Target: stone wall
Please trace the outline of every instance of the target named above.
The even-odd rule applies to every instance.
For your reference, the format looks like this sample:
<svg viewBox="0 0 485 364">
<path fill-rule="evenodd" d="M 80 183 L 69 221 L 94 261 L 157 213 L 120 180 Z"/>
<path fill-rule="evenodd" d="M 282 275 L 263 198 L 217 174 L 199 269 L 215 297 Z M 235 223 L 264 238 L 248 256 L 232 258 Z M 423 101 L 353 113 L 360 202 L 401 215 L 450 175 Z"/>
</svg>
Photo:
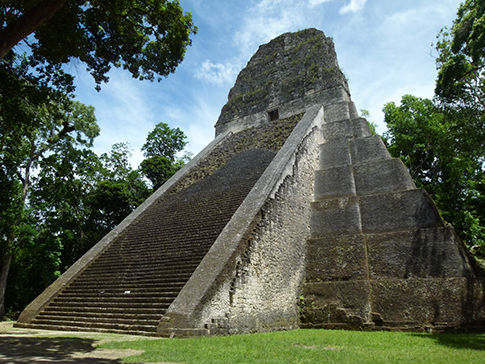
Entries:
<svg viewBox="0 0 485 364">
<path fill-rule="evenodd" d="M 258 219 L 246 240 L 244 249 L 233 259 L 231 272 L 224 280 L 215 294 L 205 306 L 200 323 L 209 324 L 210 333 L 239 333 L 256 332 L 298 328 L 299 321 L 298 302 L 300 287 L 304 274 L 306 245 L 304 238 L 310 234 L 309 226 L 310 210 L 308 202 L 313 198 L 313 173 L 317 165 L 318 144 L 321 139 L 320 129 L 315 126 L 311 133 L 305 138 L 288 168 L 288 174 L 283 177 L 281 182 L 274 187 L 271 198 L 266 201 L 260 212 Z"/>
<path fill-rule="evenodd" d="M 280 117 L 286 117 L 301 112 L 308 106 L 325 103 L 336 94 L 339 96 L 348 92 L 348 88 L 345 78 L 338 65 L 333 43 L 331 39 L 326 37 L 323 32 L 315 29 L 308 29 L 295 33 L 286 33 L 276 38 L 267 44 L 261 46 L 238 76 L 235 85 L 229 92 L 228 101 L 222 110 L 216 125 L 216 135 L 226 130 L 231 130 L 263 123 L 269 120 L 268 112 L 278 109 Z"/>
<path fill-rule="evenodd" d="M 195 333 L 216 334 L 238 333 L 297 328 L 299 319 L 298 299 L 304 268 L 306 238 L 309 233 L 310 201 L 313 194 L 313 173 L 317 165 L 318 146 L 322 137 L 320 126 L 323 120 L 323 109 L 316 105 L 306 113 L 245 200 L 228 223 L 184 288 L 168 310 L 159 327 L 159 335 L 191 335 Z"/>
<path fill-rule="evenodd" d="M 301 118 L 303 114 L 301 113 L 287 118 L 276 120 L 254 128 L 254 126 L 239 132 L 230 134 L 223 140 L 204 158 L 199 161 L 197 165 L 189 172 L 170 190 L 170 194 L 175 193 L 212 174 L 226 163 L 232 157 L 238 153 L 252 149 L 265 149 L 277 153 Z"/>
</svg>

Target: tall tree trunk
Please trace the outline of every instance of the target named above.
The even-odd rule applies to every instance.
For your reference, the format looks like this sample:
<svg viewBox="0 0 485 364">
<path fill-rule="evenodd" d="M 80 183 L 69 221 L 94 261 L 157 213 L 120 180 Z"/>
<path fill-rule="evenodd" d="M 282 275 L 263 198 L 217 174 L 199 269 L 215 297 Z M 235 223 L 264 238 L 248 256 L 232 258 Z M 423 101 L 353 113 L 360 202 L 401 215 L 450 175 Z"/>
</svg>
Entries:
<svg viewBox="0 0 485 364">
<path fill-rule="evenodd" d="M 1 321 L 4 317 L 5 313 L 5 294 L 7 282 L 7 280 L 10 268 L 12 259 L 12 255 L 10 253 L 6 253 L 3 257 L 1 262 L 0 273 L 0 319 Z"/>
<path fill-rule="evenodd" d="M 0 60 L 18 43 L 37 29 L 41 25 L 48 21 L 53 15 L 65 5 L 66 0 L 42 0 L 36 6 L 19 17 L 15 22 L 10 24 L 0 31 Z"/>
</svg>

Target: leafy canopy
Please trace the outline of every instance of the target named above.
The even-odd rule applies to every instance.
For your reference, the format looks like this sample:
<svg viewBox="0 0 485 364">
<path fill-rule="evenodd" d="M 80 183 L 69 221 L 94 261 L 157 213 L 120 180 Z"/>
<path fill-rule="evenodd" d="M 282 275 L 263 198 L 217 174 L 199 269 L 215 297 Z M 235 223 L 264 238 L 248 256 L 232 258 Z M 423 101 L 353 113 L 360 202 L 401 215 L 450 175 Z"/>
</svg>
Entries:
<svg viewBox="0 0 485 364">
<path fill-rule="evenodd" d="M 193 25 L 190 13 L 185 13 L 177 0 L 28 0 L 24 1 L 6 0 L 0 3 L 0 45 L 9 41 L 30 26 L 34 34 L 26 39 L 38 67 L 43 67 L 51 71 L 74 59 L 84 62 L 97 84 L 108 81 L 107 73 L 112 66 L 126 68 L 135 78 L 152 80 L 172 73 L 183 58 L 187 47 L 191 44 L 190 35 L 196 33 L 197 28 Z M 52 4 L 58 5 L 50 11 Z"/>
<path fill-rule="evenodd" d="M 485 107 L 485 2 L 481 0 L 467 0 L 458 7 L 457 17 L 454 21 L 451 32 L 445 28 L 441 30 L 436 47 L 438 51 L 437 65 L 438 69 L 438 75 L 435 92 L 442 102 L 455 104 L 462 107 L 467 106 L 484 111 Z"/>
<path fill-rule="evenodd" d="M 181 151 L 187 143 L 185 134 L 178 128 L 171 128 L 165 123 L 162 122 L 157 124 L 153 130 L 148 135 L 145 143 L 142 148 L 146 159 L 141 162 L 140 167 L 144 174 L 151 182 L 154 190 L 164 183 L 184 165 L 189 156 L 185 156 L 179 159 L 177 157 L 177 153 Z"/>
<path fill-rule="evenodd" d="M 383 110 L 388 129 L 385 135 L 386 144 L 392 156 L 401 158 L 408 168 L 418 187 L 425 188 L 433 197 L 445 219 L 453 224 L 473 254 L 480 259 L 485 259 L 485 175 L 480 138 L 472 135 L 474 131 L 466 122 L 466 114 L 440 108 L 430 100 L 408 95 L 403 95 L 400 107 L 392 102 L 385 105 Z"/>
</svg>

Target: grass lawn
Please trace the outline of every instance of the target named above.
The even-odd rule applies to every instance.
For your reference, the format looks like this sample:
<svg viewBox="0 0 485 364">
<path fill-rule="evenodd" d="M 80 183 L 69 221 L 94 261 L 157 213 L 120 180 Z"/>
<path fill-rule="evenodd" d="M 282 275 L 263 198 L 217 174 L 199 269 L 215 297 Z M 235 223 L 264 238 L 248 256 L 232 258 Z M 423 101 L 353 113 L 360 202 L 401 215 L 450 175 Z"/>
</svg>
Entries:
<svg viewBox="0 0 485 364">
<path fill-rule="evenodd" d="M 436 334 L 389 332 L 369 332 L 330 330 L 297 330 L 293 331 L 220 337 L 205 337 L 185 339 L 141 339 L 133 341 L 106 342 L 99 347 L 110 349 L 126 349 L 145 350 L 143 354 L 126 358 L 122 361 L 129 362 L 177 362 L 190 364 L 201 363 L 207 364 L 228 363 L 234 364 L 245 363 L 310 363 L 314 364 L 321 363 L 370 363 L 374 364 L 411 363 L 436 364 L 442 363 L 459 364 L 485 364 L 485 334 Z"/>
</svg>

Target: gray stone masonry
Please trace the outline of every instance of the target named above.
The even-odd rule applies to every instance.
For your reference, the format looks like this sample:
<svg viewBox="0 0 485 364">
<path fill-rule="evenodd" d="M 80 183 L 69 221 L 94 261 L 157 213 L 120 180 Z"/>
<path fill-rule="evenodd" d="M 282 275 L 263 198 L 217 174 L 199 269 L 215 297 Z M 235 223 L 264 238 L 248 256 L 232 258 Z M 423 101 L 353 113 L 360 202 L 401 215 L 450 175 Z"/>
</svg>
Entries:
<svg viewBox="0 0 485 364">
<path fill-rule="evenodd" d="M 318 104 L 322 105 L 334 101 L 338 102 L 348 97 L 348 87 L 345 78 L 338 65 L 333 43 L 331 39 L 326 37 L 321 31 L 314 29 L 308 29 L 295 33 L 286 33 L 261 46 L 238 76 L 234 87 L 230 90 L 227 103 L 223 108 L 216 124 L 216 135 L 227 130 L 235 131 L 259 124 L 267 120 L 269 111 L 278 109 L 280 117 L 287 117 L 296 113 L 300 113 L 310 106 Z"/>
<path fill-rule="evenodd" d="M 307 245 L 306 280 L 303 286 L 301 325 L 305 327 L 425 330 L 463 330 L 475 328 L 485 321 L 484 282 L 477 278 L 462 244 L 451 226 L 445 224 L 429 195 L 415 186 L 407 170 L 400 160 L 391 158 L 379 136 L 370 135 L 365 119 L 352 117 L 346 102 L 341 102 L 325 108 L 325 122 L 322 128 L 324 142 L 320 147 L 319 170 L 315 171 L 314 202 L 312 202 L 311 235 Z"/>
<path fill-rule="evenodd" d="M 443 221 L 429 195 L 416 187 L 402 161 L 391 157 L 379 136 L 371 135 L 367 121 L 359 116 L 351 99 L 346 79 L 339 68 L 332 40 L 315 28 L 293 33 L 286 33 L 261 46 L 238 76 L 216 123 L 216 139 L 88 252 L 24 310 L 17 325 L 24 327 L 72 330 L 88 330 L 168 336 L 221 335 L 311 327 L 370 329 L 439 330 L 468 328 L 485 323 L 484 281 L 477 278 L 462 243 L 452 228 Z"/>
</svg>

